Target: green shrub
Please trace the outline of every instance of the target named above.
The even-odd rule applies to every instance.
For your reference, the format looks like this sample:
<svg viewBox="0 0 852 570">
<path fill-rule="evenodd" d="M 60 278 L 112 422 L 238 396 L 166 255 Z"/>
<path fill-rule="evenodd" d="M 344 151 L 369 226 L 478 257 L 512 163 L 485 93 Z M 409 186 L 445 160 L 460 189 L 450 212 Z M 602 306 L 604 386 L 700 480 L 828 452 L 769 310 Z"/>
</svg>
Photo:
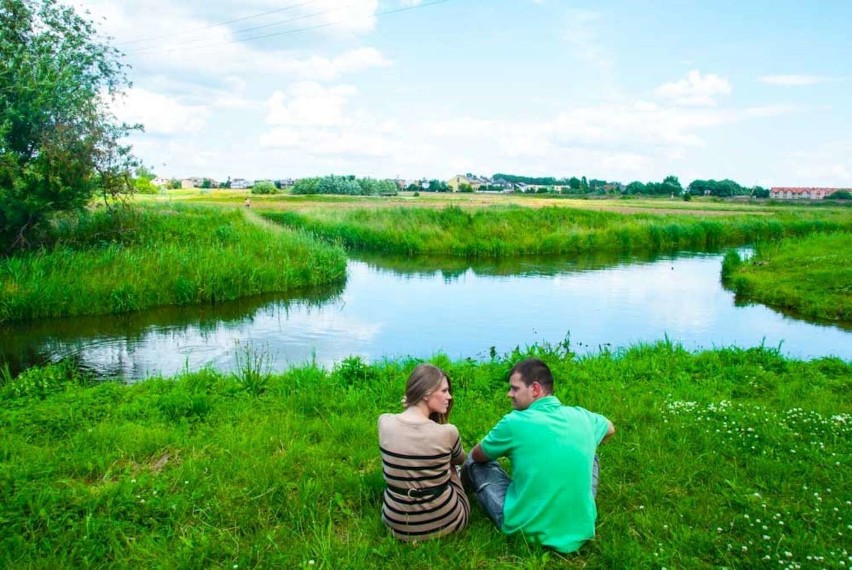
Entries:
<svg viewBox="0 0 852 570">
<path fill-rule="evenodd" d="M 274 194 L 278 193 L 278 189 L 276 187 L 273 182 L 267 180 L 263 180 L 257 182 L 252 186 L 251 191 L 252 194 Z"/>
</svg>

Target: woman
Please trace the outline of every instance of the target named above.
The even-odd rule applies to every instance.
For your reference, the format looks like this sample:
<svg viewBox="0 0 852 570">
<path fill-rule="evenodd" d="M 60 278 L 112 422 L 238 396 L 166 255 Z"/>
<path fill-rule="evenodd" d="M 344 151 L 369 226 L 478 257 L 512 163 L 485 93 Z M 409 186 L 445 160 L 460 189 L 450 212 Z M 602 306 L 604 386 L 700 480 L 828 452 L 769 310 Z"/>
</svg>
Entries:
<svg viewBox="0 0 852 570">
<path fill-rule="evenodd" d="M 462 529 L 467 525 L 470 507 L 455 466 L 465 463 L 465 454 L 461 444 L 458 429 L 447 421 L 452 405 L 452 393 L 449 378 L 441 369 L 429 364 L 419 364 L 408 377 L 403 403 L 404 411 L 398 414 L 382 414 L 377 421 L 384 476 L 387 486 L 383 498 L 382 519 L 396 538 L 405 541 L 424 540 L 438 537 Z"/>
</svg>

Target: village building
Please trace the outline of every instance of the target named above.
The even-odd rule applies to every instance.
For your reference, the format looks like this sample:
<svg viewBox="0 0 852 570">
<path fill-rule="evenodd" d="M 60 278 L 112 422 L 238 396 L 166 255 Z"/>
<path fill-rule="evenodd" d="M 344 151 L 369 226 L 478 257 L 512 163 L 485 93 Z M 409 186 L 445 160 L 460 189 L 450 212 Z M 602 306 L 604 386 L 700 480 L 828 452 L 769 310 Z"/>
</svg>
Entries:
<svg viewBox="0 0 852 570">
<path fill-rule="evenodd" d="M 810 187 L 774 187 L 770 189 L 770 198 L 783 200 L 798 199 L 809 199 L 814 200 L 826 198 L 842 188 Z"/>
<path fill-rule="evenodd" d="M 466 185 L 475 191 L 484 185 L 490 185 L 494 183 L 490 178 L 479 176 L 468 173 L 465 175 L 456 175 L 447 181 L 447 186 L 454 192 L 458 192 L 462 185 Z"/>
</svg>

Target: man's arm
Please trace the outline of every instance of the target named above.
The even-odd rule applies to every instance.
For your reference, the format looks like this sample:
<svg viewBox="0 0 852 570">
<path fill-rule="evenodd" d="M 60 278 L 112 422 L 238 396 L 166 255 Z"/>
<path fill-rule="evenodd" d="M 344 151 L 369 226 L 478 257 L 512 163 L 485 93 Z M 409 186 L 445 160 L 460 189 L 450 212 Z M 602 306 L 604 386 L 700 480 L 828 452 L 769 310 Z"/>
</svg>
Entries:
<svg viewBox="0 0 852 570">
<path fill-rule="evenodd" d="M 609 420 L 607 420 L 608 424 L 607 432 L 601 441 L 600 444 L 604 443 L 614 435 L 616 430 L 613 423 Z"/>
<path fill-rule="evenodd" d="M 491 460 L 485 453 L 482 449 L 480 444 L 477 444 L 472 450 L 470 454 L 472 460 L 478 463 L 485 463 L 491 461 Z"/>
</svg>

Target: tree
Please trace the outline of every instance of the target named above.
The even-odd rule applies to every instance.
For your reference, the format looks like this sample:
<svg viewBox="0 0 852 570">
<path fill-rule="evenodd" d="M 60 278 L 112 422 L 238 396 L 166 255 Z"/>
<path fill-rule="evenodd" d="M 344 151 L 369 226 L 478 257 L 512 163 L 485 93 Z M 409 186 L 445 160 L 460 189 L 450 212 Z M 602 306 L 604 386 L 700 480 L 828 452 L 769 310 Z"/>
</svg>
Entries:
<svg viewBox="0 0 852 570">
<path fill-rule="evenodd" d="M 133 181 L 134 191 L 138 193 L 147 194 L 154 194 L 159 193 L 160 189 L 151 182 L 156 176 L 152 171 L 143 165 L 139 165 L 136 169 L 136 175 Z"/>
<path fill-rule="evenodd" d="M 664 193 L 669 193 L 673 195 L 679 195 L 683 193 L 683 188 L 678 178 L 674 175 L 670 175 L 663 179 L 662 185 L 664 186 Z"/>
<path fill-rule="evenodd" d="M 625 189 L 625 194 L 642 194 L 646 193 L 646 185 L 639 181 L 634 181 L 629 183 Z"/>
<path fill-rule="evenodd" d="M 445 192 L 449 191 L 449 187 L 445 182 L 435 179 L 429 181 L 428 186 L 428 191 L 433 192 Z"/>
<path fill-rule="evenodd" d="M 274 194 L 278 192 L 278 190 L 275 186 L 274 183 L 268 180 L 262 180 L 256 182 L 251 189 L 251 194 Z"/>
<path fill-rule="evenodd" d="M 751 195 L 756 198 L 767 198 L 771 195 L 769 190 L 756 184 L 751 190 Z"/>
<path fill-rule="evenodd" d="M 129 148 L 119 143 L 134 127 L 117 122 L 108 106 L 129 86 L 119 52 L 99 37 L 93 23 L 81 17 L 70 7 L 61 5 L 55 0 L 0 0 L 0 243 L 4 248 L 25 246 L 29 233 L 45 222 L 53 212 L 80 210 L 98 191 L 107 200 L 132 191 L 130 171 L 136 165 Z"/>
</svg>

